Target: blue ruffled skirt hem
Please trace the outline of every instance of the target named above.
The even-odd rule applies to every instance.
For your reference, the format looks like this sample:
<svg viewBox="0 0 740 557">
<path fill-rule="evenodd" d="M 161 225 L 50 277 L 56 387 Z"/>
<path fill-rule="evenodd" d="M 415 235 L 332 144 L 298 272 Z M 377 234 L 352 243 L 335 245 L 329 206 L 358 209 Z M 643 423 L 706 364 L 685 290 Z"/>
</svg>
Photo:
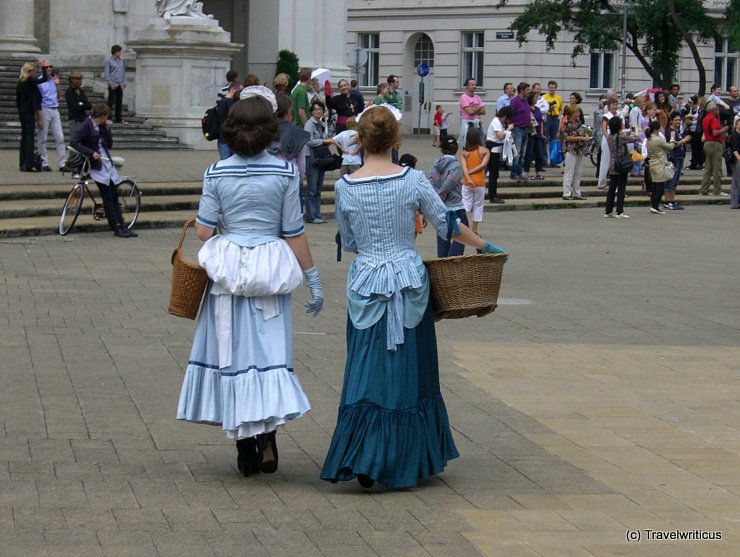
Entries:
<svg viewBox="0 0 740 557">
<path fill-rule="evenodd" d="M 359 474 L 366 475 L 388 488 L 412 488 L 419 480 L 441 473 L 449 461 L 459 456 L 452 437 L 446 407 L 440 392 L 435 331 L 431 308 L 427 307 L 423 319 L 415 328 L 406 330 L 405 341 L 395 352 L 386 349 L 386 315 L 368 329 L 355 329 L 349 319 L 347 326 L 348 354 L 338 420 L 321 475 L 322 479 L 333 482 L 351 480 Z"/>
<path fill-rule="evenodd" d="M 310 410 L 310 404 L 292 367 L 292 320 L 290 295 L 277 295 L 274 301 L 278 312 L 276 316 L 266 318 L 259 298 L 231 296 L 231 364 L 220 368 L 219 359 L 218 325 L 215 315 L 216 297 L 208 292 L 196 325 L 193 345 L 181 390 L 176 419 L 202 424 L 221 425 L 228 438 L 239 439 L 265 433 L 302 416 Z"/>
</svg>

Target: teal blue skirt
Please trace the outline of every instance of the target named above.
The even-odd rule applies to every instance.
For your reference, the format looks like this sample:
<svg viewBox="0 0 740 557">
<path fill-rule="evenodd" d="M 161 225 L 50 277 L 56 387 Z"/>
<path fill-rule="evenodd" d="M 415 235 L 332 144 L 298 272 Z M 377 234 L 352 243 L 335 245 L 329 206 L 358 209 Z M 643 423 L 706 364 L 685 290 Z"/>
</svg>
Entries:
<svg viewBox="0 0 740 557">
<path fill-rule="evenodd" d="M 347 318 L 347 361 L 337 423 L 321 475 L 321 479 L 333 482 L 350 480 L 363 473 L 387 488 L 405 488 L 415 486 L 419 480 L 441 473 L 448 461 L 459 456 L 452 437 L 446 407 L 440 391 L 436 338 L 431 304 L 427 309 L 421 322 L 413 329 L 405 329 L 405 342 L 392 352 L 386 349 L 386 315 L 368 329 L 356 329 Z"/>
</svg>

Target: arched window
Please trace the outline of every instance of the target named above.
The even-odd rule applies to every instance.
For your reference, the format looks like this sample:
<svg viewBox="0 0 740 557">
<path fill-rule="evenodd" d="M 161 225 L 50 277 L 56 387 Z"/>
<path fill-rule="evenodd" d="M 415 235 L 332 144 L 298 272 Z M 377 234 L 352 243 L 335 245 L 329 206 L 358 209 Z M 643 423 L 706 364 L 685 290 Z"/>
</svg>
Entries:
<svg viewBox="0 0 740 557">
<path fill-rule="evenodd" d="M 434 66 L 434 46 L 428 35 L 422 33 L 417 40 L 414 49 L 414 67 L 418 67 L 422 63 L 428 64 L 430 68 Z"/>
</svg>

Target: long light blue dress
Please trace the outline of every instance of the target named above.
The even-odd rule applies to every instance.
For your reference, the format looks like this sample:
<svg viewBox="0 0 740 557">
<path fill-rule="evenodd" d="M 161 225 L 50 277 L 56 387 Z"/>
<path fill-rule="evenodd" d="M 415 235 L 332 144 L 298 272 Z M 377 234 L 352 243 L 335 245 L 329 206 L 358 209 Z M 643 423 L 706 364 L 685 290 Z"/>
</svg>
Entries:
<svg viewBox="0 0 740 557">
<path fill-rule="evenodd" d="M 222 426 L 229 438 L 240 439 L 271 431 L 310 410 L 310 406 L 293 368 L 292 341 L 292 320 L 290 294 L 250 297 L 233 295 L 219 300 L 217 285 L 210 283 L 197 321 L 193 344 L 181 391 L 177 419 Z M 303 221 L 300 208 L 299 179 L 294 165 L 264 152 L 254 157 L 246 158 L 236 155 L 216 163 L 206 170 L 197 220 L 201 225 L 222 229 L 225 239 L 241 247 L 250 248 L 276 242 L 280 236 L 297 236 L 303 233 Z M 225 301 L 228 319 L 219 310 Z M 229 339 L 225 348 L 223 338 Z"/>
<path fill-rule="evenodd" d="M 448 211 L 423 173 L 407 167 L 396 175 L 353 180 L 346 175 L 335 184 L 336 217 L 344 249 L 358 254 L 349 271 L 347 286 L 348 317 L 347 328 L 347 358 L 337 423 L 320 478 L 333 482 L 352 479 L 361 473 L 389 488 L 412 487 L 421 479 L 440 473 L 450 460 L 459 456 L 452 438 L 446 408 L 440 392 L 436 340 L 432 310 L 429 300 L 429 279 L 422 261 L 415 249 L 415 214 L 419 209 L 440 235 L 448 235 Z"/>
</svg>

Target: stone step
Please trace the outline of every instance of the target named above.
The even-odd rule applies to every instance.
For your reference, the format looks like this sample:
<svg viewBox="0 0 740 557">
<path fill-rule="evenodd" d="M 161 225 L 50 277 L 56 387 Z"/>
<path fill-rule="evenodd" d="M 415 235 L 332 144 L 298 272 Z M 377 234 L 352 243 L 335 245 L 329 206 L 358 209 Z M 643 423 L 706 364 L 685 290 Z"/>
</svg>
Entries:
<svg viewBox="0 0 740 557">
<path fill-rule="evenodd" d="M 30 204 L 42 199 L 65 199 L 73 181 L 67 173 L 60 178 L 60 184 L 51 184 L 45 183 L 1 186 L 0 191 L 0 201 L 25 201 Z M 161 197 L 174 196 L 193 196 L 197 199 L 201 192 L 202 183 L 198 180 L 189 182 L 139 182 L 140 190 L 148 195 Z M 511 186 L 504 183 L 498 190 L 501 197 L 507 200 L 520 199 L 526 200 L 560 198 L 562 194 L 562 187 L 555 187 L 541 186 L 528 188 Z M 698 181 L 694 183 L 684 184 L 679 185 L 679 196 L 698 195 L 700 187 Z M 595 185 L 583 185 L 582 192 L 587 196 L 597 198 L 605 198 L 606 190 L 596 189 Z M 335 179 L 326 179 L 322 188 L 322 199 L 328 196 L 333 200 Z M 637 196 L 642 194 L 640 183 L 629 183 L 626 190 L 628 196 Z M 729 188 L 730 179 L 723 179 L 723 184 Z"/>
<path fill-rule="evenodd" d="M 20 138 L 20 133 L 15 96 L 19 70 L 24 60 L 18 59 L 0 59 L 0 149 L 17 149 Z M 124 103 L 123 108 L 123 119 L 130 123 L 126 126 L 117 126 L 114 131 L 116 147 L 131 149 L 190 149 L 187 145 L 180 144 L 178 138 L 168 136 L 164 130 L 158 129 L 146 123 L 145 119 L 132 113 L 129 106 Z M 93 104 L 106 101 L 106 96 L 98 92 L 94 92 L 89 85 L 83 88 L 89 100 Z M 67 109 L 65 101 L 61 98 L 60 105 L 60 111 L 66 136 Z M 66 78 L 60 81 L 63 91 L 68 86 Z"/>
<path fill-rule="evenodd" d="M 42 217 L 5 219 L 0 222 L 0 237 L 36 236 L 58 234 L 59 216 L 44 216 Z M 195 210 L 183 210 L 181 211 L 172 211 L 141 213 L 136 225 L 136 229 L 181 227 L 187 219 L 195 216 Z M 107 222 L 103 220 L 94 220 L 90 214 L 80 214 L 71 234 L 86 232 L 94 232 L 109 231 Z"/>
<path fill-rule="evenodd" d="M 73 182 L 67 174 L 64 183 L 56 184 L 49 184 L 4 186 L 0 187 L 0 201 L 53 199 L 58 200 L 66 198 Z M 150 183 L 137 182 L 140 189 L 149 196 L 177 196 L 188 195 L 199 196 L 201 192 L 202 182 Z M 91 181 L 89 184 L 95 193 L 95 186 Z"/>
<path fill-rule="evenodd" d="M 133 138 L 130 140 L 117 142 L 116 146 L 121 149 L 134 150 L 189 150 L 188 146 L 182 144 L 171 138 L 164 138 L 160 141 L 154 140 L 144 140 L 137 138 Z M 19 140 L 10 141 L 2 140 L 0 143 L 0 149 L 14 150 L 18 149 Z"/>
<path fill-rule="evenodd" d="M 4 201 L 0 210 L 0 237 L 58 234 L 59 215 L 61 208 L 60 200 L 44 200 L 37 203 L 41 214 L 30 215 L 18 204 L 16 216 L 6 216 L 5 212 L 7 207 L 8 215 L 12 214 L 14 201 Z M 198 196 L 147 196 L 145 192 L 142 197 L 142 211 L 136 224 L 137 229 L 144 228 L 179 227 L 189 217 L 196 215 Z M 603 207 L 605 203 L 603 196 L 594 196 L 582 201 L 566 201 L 559 198 L 517 199 L 510 199 L 503 205 L 485 204 L 485 212 L 558 209 L 589 208 L 593 209 Z M 74 228 L 79 232 L 108 230 L 105 221 L 95 221 L 91 215 L 92 206 L 87 202 Z M 696 205 L 729 205 L 729 197 L 689 195 L 680 195 L 681 205 L 689 207 Z M 650 204 L 649 197 L 637 194 L 626 199 L 625 204 L 629 213 L 641 208 L 647 217 L 649 214 L 646 209 Z M 334 217 L 333 192 L 322 196 L 322 217 L 330 219 Z"/>
<path fill-rule="evenodd" d="M 59 216 L 44 216 L 0 219 L 0 237 L 10 237 L 58 234 Z M 556 199 L 540 200 L 534 203 L 523 200 L 514 200 L 504 205 L 486 205 L 485 212 L 498 212 L 502 211 L 589 208 L 594 209 L 604 206 L 603 200 L 596 201 L 592 199 L 587 201 L 567 202 Z M 179 209 L 168 211 L 142 211 L 136 225 L 136 229 L 159 228 L 179 228 L 189 218 L 196 214 L 196 209 Z M 109 231 L 106 221 L 97 221 L 88 213 L 80 215 L 72 233 Z M 728 198 L 710 198 L 689 196 L 681 199 L 682 204 L 689 208 L 693 205 L 720 204 L 728 204 Z M 624 203 L 634 217 L 637 209 L 641 208 L 640 217 L 644 213 L 645 218 L 651 218 L 648 211 L 649 199 L 644 196 L 639 199 L 629 199 Z M 322 207 L 322 218 L 334 219 L 334 205 L 325 203 Z M 594 211 L 594 217 L 601 217 L 602 211 Z M 687 212 L 674 212 L 680 215 Z"/>
<path fill-rule="evenodd" d="M 0 219 L 28 218 L 46 216 L 60 215 L 65 199 L 36 199 L 32 205 L 25 200 L 18 200 L 4 201 L 0 209 Z M 198 195 L 188 196 L 178 196 L 174 195 L 160 196 L 154 196 L 142 194 L 141 213 L 154 212 L 188 210 L 197 211 L 199 199 Z M 81 214 L 91 213 L 93 209 L 93 202 L 87 196 L 83 203 Z M 96 187 L 91 191 L 97 203 L 101 203 L 101 198 Z"/>
</svg>

